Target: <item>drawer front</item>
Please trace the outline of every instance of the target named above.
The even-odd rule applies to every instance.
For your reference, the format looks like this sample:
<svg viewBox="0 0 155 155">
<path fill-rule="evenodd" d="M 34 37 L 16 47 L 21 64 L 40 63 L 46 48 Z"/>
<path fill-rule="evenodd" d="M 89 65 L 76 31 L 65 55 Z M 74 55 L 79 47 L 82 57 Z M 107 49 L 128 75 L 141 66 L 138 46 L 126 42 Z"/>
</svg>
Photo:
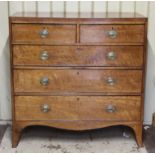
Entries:
<svg viewBox="0 0 155 155">
<path fill-rule="evenodd" d="M 80 28 L 80 39 L 81 43 L 120 43 L 143 43 L 144 41 L 144 25 L 82 25 Z"/>
<path fill-rule="evenodd" d="M 128 66 L 142 66 L 143 62 L 143 47 L 141 46 L 78 46 L 80 47 L 74 46 L 30 46 L 16 45 L 14 46 L 13 47 L 13 61 L 14 65 L 31 65 L 52 66 Z"/>
<path fill-rule="evenodd" d="M 70 93 L 75 92 L 81 92 L 79 93 L 86 92 L 93 92 L 118 93 L 116 92 L 125 93 L 141 93 L 142 73 L 140 70 L 97 70 L 91 69 L 87 70 L 83 69 L 69 69 L 71 70 L 65 69 L 54 69 L 48 70 L 47 68 L 44 70 L 14 70 L 14 86 L 15 92 L 43 92 L 62 93 L 66 92 Z"/>
<path fill-rule="evenodd" d="M 78 109 L 76 104 L 73 103 L 77 101 L 77 99 L 76 98 L 70 97 L 56 97 L 42 96 L 16 96 L 15 99 L 15 116 L 16 120 L 77 120 L 78 118 L 77 113 L 77 109 Z"/>
<path fill-rule="evenodd" d="M 13 43 L 20 43 L 37 44 L 35 43 L 42 44 L 56 44 L 75 43 L 76 41 L 76 25 L 47 25 L 29 24 L 12 24 L 12 39 Z"/>
<path fill-rule="evenodd" d="M 16 96 L 15 99 L 15 114 L 16 120 L 94 120 L 117 121 L 139 121 L 140 119 L 140 108 L 141 98 L 136 96 L 126 96 L 120 97 L 112 96 L 114 97 L 88 96 L 35 96 Z"/>
<path fill-rule="evenodd" d="M 80 98 L 81 100 L 79 110 L 80 115 L 79 116 L 81 120 L 96 120 L 115 121 L 139 121 L 140 119 L 140 113 L 141 97 L 125 96 L 120 97 L 115 96 L 109 97 L 95 97 L 89 96 L 91 97 L 86 97 Z"/>
</svg>

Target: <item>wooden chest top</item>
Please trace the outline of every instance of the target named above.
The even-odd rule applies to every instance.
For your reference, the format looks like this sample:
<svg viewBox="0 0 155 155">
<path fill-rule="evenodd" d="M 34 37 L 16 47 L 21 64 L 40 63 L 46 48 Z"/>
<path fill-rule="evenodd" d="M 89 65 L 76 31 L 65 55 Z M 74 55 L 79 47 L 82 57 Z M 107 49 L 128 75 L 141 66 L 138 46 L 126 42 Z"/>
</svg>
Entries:
<svg viewBox="0 0 155 155">
<path fill-rule="evenodd" d="M 135 13 L 119 13 L 115 12 L 107 13 L 76 13 L 72 12 L 64 14 L 65 13 L 57 12 L 50 14 L 52 13 L 43 12 L 39 13 L 31 12 L 26 13 L 18 12 L 20 13 L 16 13 L 12 16 L 10 16 L 12 22 L 19 22 L 17 23 L 24 22 L 29 23 L 36 22 L 40 20 L 41 23 L 46 22 L 61 22 L 65 21 L 70 22 L 70 21 L 75 22 L 85 22 L 90 21 L 99 23 L 100 21 L 108 24 L 109 23 L 121 22 L 124 21 L 124 23 L 134 22 L 135 23 L 143 23 L 147 21 L 147 18 L 139 14 Z"/>
</svg>

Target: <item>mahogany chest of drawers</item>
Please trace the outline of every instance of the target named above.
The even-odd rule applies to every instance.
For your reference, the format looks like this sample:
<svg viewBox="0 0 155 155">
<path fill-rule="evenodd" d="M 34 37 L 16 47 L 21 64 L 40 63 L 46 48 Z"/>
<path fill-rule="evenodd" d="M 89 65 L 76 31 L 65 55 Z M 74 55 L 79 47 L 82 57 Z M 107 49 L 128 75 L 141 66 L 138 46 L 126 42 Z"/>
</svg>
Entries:
<svg viewBox="0 0 155 155">
<path fill-rule="evenodd" d="M 88 17 L 88 14 L 56 14 L 52 16 L 46 13 L 38 14 L 20 14 L 10 17 L 10 37 L 11 57 L 12 89 L 13 135 L 12 143 L 13 147 L 17 146 L 22 129 L 31 125 L 41 125 L 64 129 L 79 131 L 100 128 L 117 125 L 125 125 L 130 127 L 134 130 L 138 145 L 142 147 L 142 134 L 143 112 L 144 92 L 146 53 L 147 19 L 136 14 L 123 14 L 113 17 L 112 14 L 108 15 L 100 14 L 94 14 Z"/>
</svg>

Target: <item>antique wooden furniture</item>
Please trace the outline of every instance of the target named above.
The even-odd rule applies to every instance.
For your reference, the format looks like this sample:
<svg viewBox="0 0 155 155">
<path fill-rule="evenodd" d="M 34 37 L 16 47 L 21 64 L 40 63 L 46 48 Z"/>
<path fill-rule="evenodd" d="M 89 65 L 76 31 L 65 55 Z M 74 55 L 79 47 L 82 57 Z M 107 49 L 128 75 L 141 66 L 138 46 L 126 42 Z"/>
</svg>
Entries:
<svg viewBox="0 0 155 155">
<path fill-rule="evenodd" d="M 93 129 L 116 125 L 125 125 L 131 127 L 135 133 L 138 145 L 142 147 L 142 133 L 143 113 L 144 91 L 146 51 L 147 19 L 139 15 L 127 13 L 123 14 L 105 14 L 101 13 L 91 14 L 86 13 L 80 14 L 73 13 L 69 14 L 63 14 L 59 13 L 55 14 L 40 13 L 40 14 L 31 13 L 25 14 L 20 13 L 10 17 L 10 33 L 11 55 L 12 90 L 13 118 L 13 139 L 12 143 L 13 147 L 17 146 L 22 129 L 31 125 L 42 125 L 71 130 L 84 130 Z"/>
</svg>

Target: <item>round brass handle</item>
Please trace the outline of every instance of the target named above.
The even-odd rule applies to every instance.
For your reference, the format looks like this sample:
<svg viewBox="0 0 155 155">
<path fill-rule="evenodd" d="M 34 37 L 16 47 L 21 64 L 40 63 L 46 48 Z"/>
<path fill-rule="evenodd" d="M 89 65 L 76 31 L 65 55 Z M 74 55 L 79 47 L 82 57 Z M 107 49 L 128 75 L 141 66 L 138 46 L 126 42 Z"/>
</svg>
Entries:
<svg viewBox="0 0 155 155">
<path fill-rule="evenodd" d="M 112 30 L 108 31 L 108 37 L 112 39 L 116 38 L 118 34 L 119 33 L 115 30 Z"/>
<path fill-rule="evenodd" d="M 114 85 L 116 82 L 116 80 L 111 77 L 108 77 L 108 79 L 106 81 L 107 84 L 110 85 Z"/>
<path fill-rule="evenodd" d="M 112 105 L 108 105 L 105 109 L 105 111 L 109 113 L 113 113 L 116 112 L 116 107 Z"/>
<path fill-rule="evenodd" d="M 115 60 L 116 58 L 117 57 L 115 52 L 113 51 L 109 51 L 111 52 L 108 52 L 106 56 L 108 60 Z"/>
<path fill-rule="evenodd" d="M 49 84 L 49 80 L 48 77 L 43 77 L 42 79 L 41 77 L 40 83 L 41 85 L 46 86 Z"/>
<path fill-rule="evenodd" d="M 46 51 L 44 51 L 40 53 L 40 59 L 43 60 L 48 60 L 49 56 L 48 52 Z"/>
<path fill-rule="evenodd" d="M 42 106 L 41 104 L 40 110 L 44 113 L 46 113 L 50 111 L 50 108 L 48 104 L 43 104 Z"/>
<path fill-rule="evenodd" d="M 41 38 L 46 38 L 49 34 L 48 30 L 46 29 L 44 29 L 39 32 Z"/>
</svg>

